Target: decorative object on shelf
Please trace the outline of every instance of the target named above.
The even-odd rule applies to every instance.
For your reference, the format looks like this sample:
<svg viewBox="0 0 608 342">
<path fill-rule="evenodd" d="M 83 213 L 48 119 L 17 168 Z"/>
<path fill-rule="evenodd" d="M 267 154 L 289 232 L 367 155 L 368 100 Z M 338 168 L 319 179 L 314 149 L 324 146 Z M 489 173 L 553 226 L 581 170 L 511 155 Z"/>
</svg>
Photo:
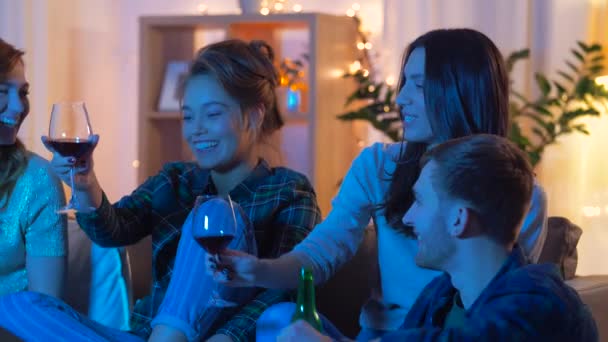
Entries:
<svg viewBox="0 0 608 342">
<path fill-rule="evenodd" d="M 255 14 L 260 13 L 261 8 L 263 8 L 263 3 L 267 2 L 267 0 L 239 0 L 239 5 L 242 12 L 242 14 Z"/>
<path fill-rule="evenodd" d="M 533 166 L 539 163 L 546 146 L 556 143 L 557 137 L 574 132 L 589 134 L 584 124 L 578 123 L 576 119 L 583 117 L 600 115 L 599 106 L 603 104 L 608 111 L 608 88 L 595 81 L 605 70 L 604 62 L 605 56 L 602 52 L 602 46 L 598 44 L 588 45 L 582 42 L 577 42 L 576 47 L 571 49 L 572 59 L 566 61 L 567 71 L 558 70 L 559 79 L 550 80 L 541 73 L 535 73 L 535 79 L 541 95 L 534 99 L 528 98 L 516 89 L 511 88 L 510 115 L 512 120 L 509 138 L 527 153 Z M 394 141 L 401 140 L 402 124 L 395 101 L 395 77 L 389 77 L 383 81 L 376 81 L 375 72 L 369 53 L 371 46 L 368 42 L 367 35 L 360 28 L 360 20 L 352 7 L 347 14 L 357 21 L 359 29 L 359 37 L 356 43 L 358 49 L 361 53 L 359 58 L 351 64 L 344 74 L 344 78 L 354 78 L 358 88 L 346 100 L 345 107 L 356 102 L 362 104 L 357 109 L 338 115 L 340 120 L 364 120 Z M 514 65 L 518 61 L 529 57 L 529 49 L 524 49 L 511 54 L 505 59 L 510 73 Z M 521 128 L 524 122 L 531 124 L 530 132 Z"/>
<path fill-rule="evenodd" d="M 158 111 L 179 111 L 180 109 L 178 89 L 188 70 L 189 65 L 189 61 L 171 61 L 167 63 L 159 99 L 158 104 Z"/>
<path fill-rule="evenodd" d="M 282 113 L 288 116 L 302 113 L 302 100 L 303 92 L 306 91 L 306 83 L 304 77 L 304 62 L 299 59 L 284 58 L 281 62 L 278 69 L 279 71 L 280 84 L 277 90 L 279 108 Z M 303 55 L 303 60 L 308 60 L 308 55 Z"/>
</svg>

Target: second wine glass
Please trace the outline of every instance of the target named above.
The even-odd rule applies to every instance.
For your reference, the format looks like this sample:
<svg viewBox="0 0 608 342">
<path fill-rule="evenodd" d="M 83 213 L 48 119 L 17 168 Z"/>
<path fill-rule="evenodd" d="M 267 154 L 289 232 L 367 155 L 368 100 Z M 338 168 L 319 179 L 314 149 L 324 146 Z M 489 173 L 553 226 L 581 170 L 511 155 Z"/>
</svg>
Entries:
<svg viewBox="0 0 608 342">
<path fill-rule="evenodd" d="M 209 195 L 197 196 L 194 207 L 193 220 L 193 236 L 198 243 L 206 250 L 208 254 L 213 255 L 216 260 L 219 261 L 219 253 L 223 251 L 230 243 L 234 238 L 237 233 L 237 223 L 235 214 L 234 203 L 229 196 Z M 221 298 L 217 290 L 217 283 L 210 297 L 210 305 L 218 307 L 229 307 L 236 306 L 237 304 Z"/>
<path fill-rule="evenodd" d="M 61 102 L 53 104 L 49 126 L 48 144 L 58 153 L 64 157 L 72 157 L 76 159 L 76 163 L 89 154 L 90 154 L 94 146 L 92 139 L 92 130 L 87 110 L 84 102 Z M 64 207 L 58 210 L 59 213 L 70 213 L 79 210 L 75 196 L 74 179 L 75 166 L 70 167 L 70 177 L 71 197 L 69 203 Z"/>
</svg>

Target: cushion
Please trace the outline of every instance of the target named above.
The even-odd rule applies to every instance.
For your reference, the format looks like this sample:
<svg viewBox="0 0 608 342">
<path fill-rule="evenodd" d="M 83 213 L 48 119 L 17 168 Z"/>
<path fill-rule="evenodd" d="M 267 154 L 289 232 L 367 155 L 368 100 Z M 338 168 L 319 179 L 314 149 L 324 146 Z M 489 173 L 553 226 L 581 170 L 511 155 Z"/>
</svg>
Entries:
<svg viewBox="0 0 608 342">
<path fill-rule="evenodd" d="M 548 226 L 546 240 L 537 263 L 552 263 L 557 264 L 565 280 L 571 279 L 575 276 L 578 258 L 576 247 L 582 233 L 582 229 L 564 217 L 548 217 Z"/>
</svg>

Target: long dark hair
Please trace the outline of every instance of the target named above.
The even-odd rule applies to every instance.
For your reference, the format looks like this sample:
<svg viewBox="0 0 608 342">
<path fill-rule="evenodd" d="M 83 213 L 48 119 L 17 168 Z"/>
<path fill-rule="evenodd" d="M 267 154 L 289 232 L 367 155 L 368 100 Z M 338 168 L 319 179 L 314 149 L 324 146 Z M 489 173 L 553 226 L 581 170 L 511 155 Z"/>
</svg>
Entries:
<svg viewBox="0 0 608 342">
<path fill-rule="evenodd" d="M 26 148 L 18 139 L 14 144 L 6 146 L 0 146 L 0 203 L 4 203 L 0 209 L 4 209 L 8 201 L 2 201 L 6 198 L 10 197 L 16 183 L 19 178 L 25 171 L 28 161 Z M 14 68 L 17 63 L 23 63 L 22 57 L 24 52 L 15 48 L 0 38 L 0 82 L 4 82 L 9 72 Z M 29 112 L 29 104 L 26 97 L 24 104 L 24 112 L 21 116 L 22 122 Z M 4 112 L 7 106 L 0 109 L 0 113 Z"/>
<path fill-rule="evenodd" d="M 470 29 L 442 29 L 428 32 L 414 40 L 405 51 L 401 68 L 403 70 L 408 59 L 414 49 L 425 48 L 425 68 L 424 95 L 427 114 L 436 142 L 443 142 L 451 139 L 479 133 L 493 134 L 501 136 L 507 136 L 509 123 L 508 108 L 509 82 L 504 60 L 499 50 L 489 38 L 480 32 Z M 404 150 L 400 152 L 397 166 L 391 177 L 391 184 L 384 203 L 385 214 L 390 225 L 397 229 L 404 228 L 400 220 L 413 202 L 412 188 L 420 173 L 420 159 L 428 147 L 426 143 L 408 142 Z M 402 88 L 404 84 L 403 73 L 401 72 L 398 89 Z"/>
</svg>

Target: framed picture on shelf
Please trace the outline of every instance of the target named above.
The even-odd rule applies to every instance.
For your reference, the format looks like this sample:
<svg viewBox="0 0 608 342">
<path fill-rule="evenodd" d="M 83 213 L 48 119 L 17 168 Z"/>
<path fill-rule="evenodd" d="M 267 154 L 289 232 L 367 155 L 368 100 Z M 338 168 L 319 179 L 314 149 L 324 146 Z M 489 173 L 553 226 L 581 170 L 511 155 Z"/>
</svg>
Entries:
<svg viewBox="0 0 608 342">
<path fill-rule="evenodd" d="M 172 112 L 180 110 L 178 87 L 183 81 L 188 71 L 189 63 L 188 61 L 169 61 L 166 66 L 165 70 L 164 79 L 162 85 L 158 103 L 158 111 L 162 112 L 164 111 L 168 111 Z"/>
</svg>

